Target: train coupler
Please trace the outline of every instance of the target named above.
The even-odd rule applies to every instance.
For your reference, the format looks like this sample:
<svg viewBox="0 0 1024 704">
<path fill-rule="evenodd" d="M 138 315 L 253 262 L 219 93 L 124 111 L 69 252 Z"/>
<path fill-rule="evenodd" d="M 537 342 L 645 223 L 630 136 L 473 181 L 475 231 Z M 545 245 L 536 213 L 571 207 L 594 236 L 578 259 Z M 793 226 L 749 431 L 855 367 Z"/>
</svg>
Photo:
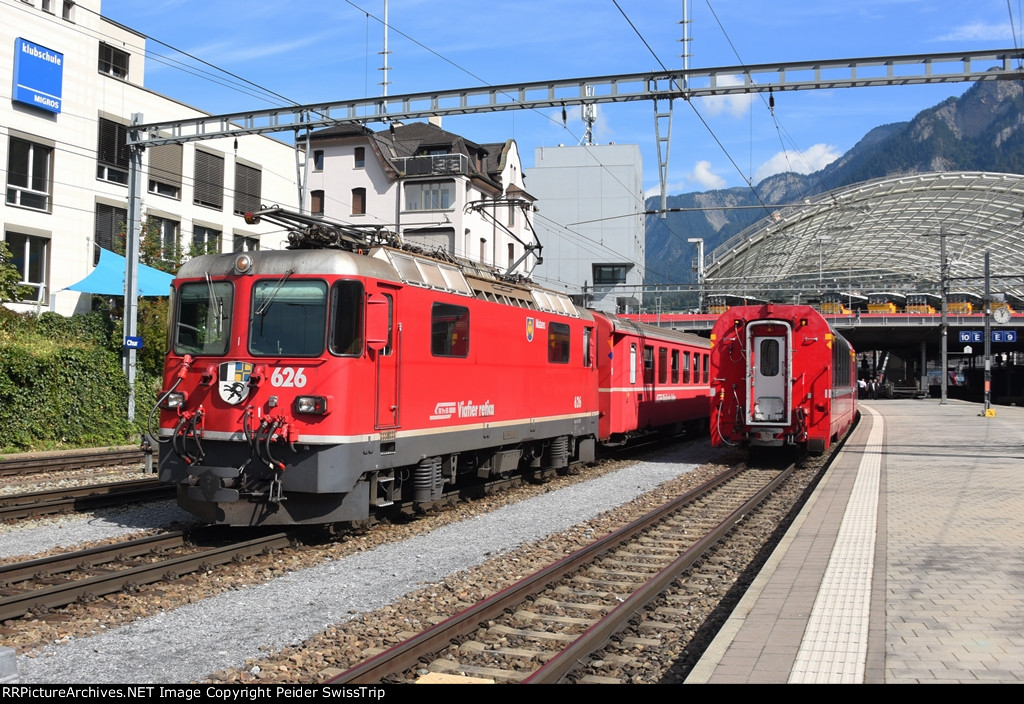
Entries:
<svg viewBox="0 0 1024 704">
<path fill-rule="evenodd" d="M 240 474 L 240 470 L 230 467 L 195 466 L 188 469 L 187 488 L 187 497 L 193 501 L 218 503 L 239 501 L 240 491 L 236 488 Z"/>
<path fill-rule="evenodd" d="M 272 503 L 279 503 L 285 500 L 283 496 L 283 484 L 279 478 L 275 478 L 270 482 L 268 501 Z"/>
</svg>

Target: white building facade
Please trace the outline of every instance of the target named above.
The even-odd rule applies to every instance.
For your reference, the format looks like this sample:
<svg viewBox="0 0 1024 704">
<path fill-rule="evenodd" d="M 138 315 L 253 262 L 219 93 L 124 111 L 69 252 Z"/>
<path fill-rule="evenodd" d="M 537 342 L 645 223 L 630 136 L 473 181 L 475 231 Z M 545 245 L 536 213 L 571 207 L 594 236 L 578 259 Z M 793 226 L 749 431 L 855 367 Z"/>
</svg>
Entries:
<svg viewBox="0 0 1024 704">
<path fill-rule="evenodd" d="M 538 204 L 535 226 L 543 248 L 544 261 L 533 274 L 537 282 L 572 295 L 585 297 L 587 306 L 611 313 L 637 312 L 641 303 L 645 249 L 644 205 L 642 181 L 642 160 L 638 145 L 601 145 L 541 147 L 535 150 L 535 166 L 526 171 L 526 181 Z"/>
<path fill-rule="evenodd" d="M 6 198 L 0 209 L 3 238 L 32 296 L 10 306 L 19 310 L 52 310 L 65 315 L 89 310 L 90 295 L 64 289 L 89 275 L 98 260 L 99 247 L 117 249 L 127 217 L 128 175 L 127 129 L 136 113 L 145 122 L 188 119 L 205 113 L 144 88 L 145 37 L 100 15 L 100 0 L 0 0 L 0 73 L 8 78 L 11 94 L 0 106 L 0 162 L 6 165 Z M 161 255 L 168 259 L 194 252 L 223 252 L 283 246 L 284 235 L 271 226 L 247 225 L 239 214 L 269 204 L 298 208 L 295 148 L 260 135 L 147 148 L 143 158 L 143 221 L 149 232 L 161 239 Z"/>
<path fill-rule="evenodd" d="M 492 267 L 502 272 L 527 276 L 536 264 L 535 239 L 531 226 L 533 199 L 524 189 L 523 173 L 516 143 L 475 144 L 432 123 L 414 123 L 394 126 L 375 132 L 363 127 L 348 126 L 321 130 L 311 136 L 306 184 L 308 213 L 365 228 L 397 233 L 403 241 L 436 252 Z"/>
</svg>

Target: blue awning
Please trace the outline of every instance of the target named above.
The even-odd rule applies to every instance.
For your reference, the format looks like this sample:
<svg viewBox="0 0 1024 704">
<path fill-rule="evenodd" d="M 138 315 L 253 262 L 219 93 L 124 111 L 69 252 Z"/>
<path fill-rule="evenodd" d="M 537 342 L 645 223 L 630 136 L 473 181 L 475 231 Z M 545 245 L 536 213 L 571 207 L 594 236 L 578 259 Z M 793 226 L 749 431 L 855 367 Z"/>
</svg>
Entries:
<svg viewBox="0 0 1024 704">
<path fill-rule="evenodd" d="M 125 257 L 106 249 L 101 249 L 99 262 L 95 269 L 84 279 L 65 288 L 67 290 L 104 295 L 124 295 L 125 280 L 127 263 Z M 139 264 L 139 296 L 167 296 L 174 276 L 146 265 Z"/>
</svg>

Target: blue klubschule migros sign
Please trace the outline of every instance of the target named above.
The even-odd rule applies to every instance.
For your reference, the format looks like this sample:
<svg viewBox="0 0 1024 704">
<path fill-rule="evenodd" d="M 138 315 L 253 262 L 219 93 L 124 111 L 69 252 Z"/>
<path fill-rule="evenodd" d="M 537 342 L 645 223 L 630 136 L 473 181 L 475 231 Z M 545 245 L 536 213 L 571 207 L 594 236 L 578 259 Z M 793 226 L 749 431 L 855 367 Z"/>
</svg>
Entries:
<svg viewBox="0 0 1024 704">
<path fill-rule="evenodd" d="M 63 54 L 18 37 L 15 41 L 14 62 L 13 99 L 20 102 L 54 113 L 60 113 L 62 97 Z"/>
</svg>

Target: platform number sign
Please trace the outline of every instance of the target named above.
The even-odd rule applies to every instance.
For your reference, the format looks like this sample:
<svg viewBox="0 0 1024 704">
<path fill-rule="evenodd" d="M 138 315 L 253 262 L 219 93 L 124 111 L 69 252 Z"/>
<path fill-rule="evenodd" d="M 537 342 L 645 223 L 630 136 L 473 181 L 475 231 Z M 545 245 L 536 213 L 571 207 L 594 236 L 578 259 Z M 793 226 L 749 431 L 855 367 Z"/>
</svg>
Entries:
<svg viewBox="0 0 1024 704">
<path fill-rule="evenodd" d="M 992 330 L 990 334 L 991 342 L 998 343 L 1013 343 L 1017 342 L 1017 334 L 1015 330 Z M 984 331 L 961 330 L 958 334 L 959 343 L 984 343 Z"/>
</svg>

